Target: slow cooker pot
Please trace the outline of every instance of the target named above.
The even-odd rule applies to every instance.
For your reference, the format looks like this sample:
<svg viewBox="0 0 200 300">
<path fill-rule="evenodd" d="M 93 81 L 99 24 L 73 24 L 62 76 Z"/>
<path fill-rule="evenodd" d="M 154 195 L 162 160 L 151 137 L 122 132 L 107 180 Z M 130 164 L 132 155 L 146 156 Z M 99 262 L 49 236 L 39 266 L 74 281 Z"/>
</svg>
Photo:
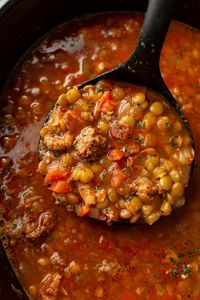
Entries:
<svg viewBox="0 0 200 300">
<path fill-rule="evenodd" d="M 66 0 L 49 1 L 45 0 L 0 0 L 0 89 L 2 89 L 9 77 L 13 68 L 19 59 L 34 42 L 49 30 L 63 22 L 74 17 L 85 14 L 103 11 L 117 11 L 122 10 L 145 11 L 147 4 L 147 0 L 97 0 L 93 1 L 87 0 L 83 1 L 75 0 L 73 2 Z M 0 245 L 0 299 L 3 300 L 27 299 L 27 298 L 10 265 L 2 245 Z M 197 28 L 200 28 L 199 11 L 200 13 L 200 4 L 199 0 L 177 0 L 174 18 Z"/>
</svg>

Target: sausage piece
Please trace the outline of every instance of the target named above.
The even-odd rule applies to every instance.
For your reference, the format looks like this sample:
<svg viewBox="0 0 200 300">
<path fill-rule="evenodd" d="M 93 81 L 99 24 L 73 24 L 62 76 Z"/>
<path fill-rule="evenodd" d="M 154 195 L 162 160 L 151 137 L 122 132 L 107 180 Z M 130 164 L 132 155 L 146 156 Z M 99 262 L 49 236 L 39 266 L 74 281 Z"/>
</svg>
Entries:
<svg viewBox="0 0 200 300">
<path fill-rule="evenodd" d="M 117 139 L 124 140 L 126 140 L 128 137 L 130 133 L 130 128 L 126 125 L 121 123 L 117 120 L 114 120 L 110 125 L 110 129 L 109 131 L 111 136 Z"/>
<path fill-rule="evenodd" d="M 105 152 L 107 147 L 107 139 L 98 133 L 97 130 L 90 126 L 88 126 L 82 130 L 81 134 L 77 136 L 77 137 L 75 141 L 75 155 L 80 159 L 82 159 L 89 158 L 94 160 Z"/>
</svg>

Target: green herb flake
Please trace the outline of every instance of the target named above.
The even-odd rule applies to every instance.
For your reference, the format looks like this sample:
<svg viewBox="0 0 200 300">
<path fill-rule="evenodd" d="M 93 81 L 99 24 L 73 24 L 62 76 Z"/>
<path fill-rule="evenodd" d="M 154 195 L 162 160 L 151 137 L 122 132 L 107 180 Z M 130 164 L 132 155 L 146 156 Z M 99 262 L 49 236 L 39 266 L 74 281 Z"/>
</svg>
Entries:
<svg viewBox="0 0 200 300">
<path fill-rule="evenodd" d="M 145 124 L 145 122 L 144 121 L 140 121 L 139 123 L 138 121 L 138 126 L 142 128 L 144 128 Z"/>
<path fill-rule="evenodd" d="M 101 179 L 104 181 L 106 177 L 107 173 L 106 169 L 105 171 L 104 169 L 103 172 L 101 174 Z"/>
<path fill-rule="evenodd" d="M 172 276 L 174 276 L 174 277 L 178 275 L 178 271 L 177 268 L 173 268 L 172 271 Z"/>
<path fill-rule="evenodd" d="M 53 151 L 54 158 L 55 156 L 56 158 L 59 157 L 60 154 L 59 151 L 55 150 L 56 151 Z"/>
<path fill-rule="evenodd" d="M 97 87 L 96 86 L 95 91 L 96 94 L 100 92 L 104 92 L 102 93 L 106 92 L 106 88 L 102 87 L 101 88 Z"/>
<path fill-rule="evenodd" d="M 136 143 L 140 145 L 141 144 L 143 140 L 139 137 L 135 137 L 134 139 Z"/>
<path fill-rule="evenodd" d="M 196 251 L 200 252 L 200 246 L 197 246 L 196 249 Z"/>
<path fill-rule="evenodd" d="M 184 267 L 183 270 L 183 275 L 188 276 L 191 274 L 191 269 L 188 267 Z"/>
<path fill-rule="evenodd" d="M 95 192 L 98 192 L 99 191 L 99 187 L 97 186 L 95 186 L 94 189 Z"/>
<path fill-rule="evenodd" d="M 127 168 L 123 168 L 122 171 L 122 172 L 127 173 L 128 172 Z"/>
<path fill-rule="evenodd" d="M 104 208 L 103 211 L 104 214 L 109 215 L 111 214 L 112 210 L 110 207 L 106 207 L 108 208 Z"/>
<path fill-rule="evenodd" d="M 89 101 L 88 104 L 89 107 L 92 107 L 93 106 L 93 102 L 91 101 Z"/>
<path fill-rule="evenodd" d="M 122 195 L 120 198 L 121 203 L 122 202 L 126 201 L 125 200 L 125 199 Z"/>
<path fill-rule="evenodd" d="M 17 224 L 13 223 L 12 226 L 12 230 L 15 230 L 17 228 Z"/>
<path fill-rule="evenodd" d="M 193 257 L 193 253 L 192 252 L 188 252 L 187 255 L 187 257 L 192 258 Z"/>
<path fill-rule="evenodd" d="M 146 48 L 146 46 L 144 42 L 141 42 L 140 44 L 142 48 Z"/>
<path fill-rule="evenodd" d="M 194 283 L 194 285 L 200 287 L 200 283 Z"/>
</svg>

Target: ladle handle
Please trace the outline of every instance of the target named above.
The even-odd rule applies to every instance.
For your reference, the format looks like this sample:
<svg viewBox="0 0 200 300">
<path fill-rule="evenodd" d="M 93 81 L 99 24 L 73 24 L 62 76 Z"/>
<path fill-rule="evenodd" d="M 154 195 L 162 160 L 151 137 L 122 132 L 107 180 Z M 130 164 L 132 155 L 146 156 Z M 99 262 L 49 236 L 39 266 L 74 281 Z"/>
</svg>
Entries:
<svg viewBox="0 0 200 300">
<path fill-rule="evenodd" d="M 132 68 L 142 72 L 160 72 L 159 65 L 160 55 L 162 48 L 163 43 L 165 39 L 170 23 L 172 16 L 175 0 L 150 0 L 147 10 L 143 26 L 141 30 L 137 44 L 135 49 L 133 53 L 125 64 Z"/>
</svg>

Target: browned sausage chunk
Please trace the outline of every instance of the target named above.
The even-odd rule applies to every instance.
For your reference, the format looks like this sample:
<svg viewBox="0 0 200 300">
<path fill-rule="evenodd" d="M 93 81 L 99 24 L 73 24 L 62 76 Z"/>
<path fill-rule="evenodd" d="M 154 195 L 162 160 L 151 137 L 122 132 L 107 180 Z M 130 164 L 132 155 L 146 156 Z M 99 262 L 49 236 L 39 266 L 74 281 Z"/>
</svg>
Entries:
<svg viewBox="0 0 200 300">
<path fill-rule="evenodd" d="M 77 157 L 82 159 L 85 158 L 95 159 L 102 154 L 106 150 L 107 146 L 107 139 L 104 137 L 98 134 L 97 130 L 89 126 L 82 130 L 81 134 L 77 136 L 76 140 L 75 141 L 75 147 L 76 151 L 75 153 Z"/>
<path fill-rule="evenodd" d="M 111 123 L 110 128 L 110 133 L 112 137 L 123 140 L 127 139 L 130 133 L 130 128 L 126 125 L 121 123 L 117 120 L 115 120 Z"/>
</svg>

